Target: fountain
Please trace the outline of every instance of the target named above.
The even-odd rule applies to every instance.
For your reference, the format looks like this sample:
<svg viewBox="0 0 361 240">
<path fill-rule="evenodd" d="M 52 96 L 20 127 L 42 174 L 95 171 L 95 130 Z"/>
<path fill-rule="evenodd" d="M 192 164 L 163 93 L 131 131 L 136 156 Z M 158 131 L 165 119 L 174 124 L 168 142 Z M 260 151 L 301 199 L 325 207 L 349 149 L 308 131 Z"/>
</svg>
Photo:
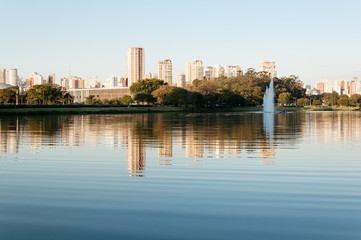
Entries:
<svg viewBox="0 0 361 240">
<path fill-rule="evenodd" d="M 274 114 L 275 110 L 274 97 L 274 82 L 272 77 L 269 87 L 266 88 L 266 93 L 263 98 L 263 107 L 264 105 L 263 112 L 263 120 L 264 128 L 266 135 L 271 141 L 272 143 L 274 131 Z"/>
<path fill-rule="evenodd" d="M 269 87 L 266 88 L 266 93 L 263 98 L 263 112 L 266 113 L 274 113 L 275 109 L 274 96 L 274 82 L 272 77 Z"/>
</svg>

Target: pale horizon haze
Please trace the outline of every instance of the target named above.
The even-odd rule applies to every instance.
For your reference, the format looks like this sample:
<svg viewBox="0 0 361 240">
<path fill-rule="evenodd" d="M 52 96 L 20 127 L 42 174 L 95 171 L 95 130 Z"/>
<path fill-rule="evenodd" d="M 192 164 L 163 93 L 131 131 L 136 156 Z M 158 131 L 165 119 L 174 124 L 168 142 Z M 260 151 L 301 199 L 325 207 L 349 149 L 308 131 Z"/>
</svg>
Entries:
<svg viewBox="0 0 361 240">
<path fill-rule="evenodd" d="M 361 79 L 361 27 L 361 1 L 206 1 L 35 1 L 8 1 L 0 0 L 1 11 L 0 20 L 2 28 L 0 40 L 1 53 L 0 67 L 17 68 L 20 77 L 28 78 L 31 72 L 37 72 L 43 75 L 55 73 L 57 84 L 62 76 L 68 76 L 69 63 L 72 75 L 83 77 L 87 82 L 91 76 L 98 76 L 99 81 L 104 82 L 106 77 L 113 75 L 120 76 L 126 74 L 126 52 L 129 47 L 145 47 L 145 72 L 156 73 L 158 60 L 171 59 L 173 63 L 173 83 L 179 73 L 185 71 L 185 63 L 198 59 L 203 61 L 204 67 L 217 65 L 239 65 L 245 72 L 249 67 L 258 70 L 258 63 L 262 60 L 271 60 L 277 63 L 278 76 L 296 75 L 307 84 L 313 84 L 318 81 L 344 79 L 350 81 L 353 76 Z"/>
</svg>

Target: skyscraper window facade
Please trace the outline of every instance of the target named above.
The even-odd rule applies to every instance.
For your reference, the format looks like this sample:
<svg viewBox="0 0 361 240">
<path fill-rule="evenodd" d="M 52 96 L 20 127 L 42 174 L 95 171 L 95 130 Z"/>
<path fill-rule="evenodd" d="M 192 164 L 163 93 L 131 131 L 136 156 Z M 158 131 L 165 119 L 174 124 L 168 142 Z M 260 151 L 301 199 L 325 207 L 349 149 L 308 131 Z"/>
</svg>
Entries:
<svg viewBox="0 0 361 240">
<path fill-rule="evenodd" d="M 137 81 L 144 78 L 145 69 L 144 58 L 144 48 L 137 47 L 133 47 L 128 49 L 127 56 L 127 71 L 128 85 L 130 86 Z"/>
</svg>

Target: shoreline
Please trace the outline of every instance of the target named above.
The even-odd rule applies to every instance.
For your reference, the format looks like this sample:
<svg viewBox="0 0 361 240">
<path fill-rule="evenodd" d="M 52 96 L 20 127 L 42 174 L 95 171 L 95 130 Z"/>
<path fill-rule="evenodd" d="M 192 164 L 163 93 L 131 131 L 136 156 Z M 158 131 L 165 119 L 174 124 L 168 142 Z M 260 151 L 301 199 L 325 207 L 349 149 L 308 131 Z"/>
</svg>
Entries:
<svg viewBox="0 0 361 240">
<path fill-rule="evenodd" d="M 191 111 L 186 110 L 178 107 L 139 107 L 135 106 L 129 107 L 75 107 L 76 108 L 68 107 L 44 107 L 38 106 L 40 107 L 20 108 L 0 108 L 0 117 L 12 116 L 16 116 L 53 115 L 77 115 L 100 114 L 124 114 L 147 113 L 188 113 L 192 112 L 197 113 L 208 113 L 231 112 L 240 112 L 255 111 L 259 111 L 262 109 L 255 107 L 240 107 L 225 109 L 198 109 Z"/>
<path fill-rule="evenodd" d="M 156 107 L 141 107 L 137 106 L 127 107 L 108 107 L 110 106 L 102 107 L 96 106 L 98 107 L 90 106 L 82 107 L 43 106 L 38 107 L 16 108 L 0 108 L 0 117 L 13 116 L 19 116 L 64 115 L 77 115 L 100 114 L 125 114 L 148 113 L 214 113 L 237 112 L 260 112 L 262 109 L 258 107 L 238 107 L 219 109 L 221 108 L 211 109 L 202 109 L 188 110 L 177 107 L 168 107 L 164 106 Z M 289 112 L 327 111 L 327 112 L 340 111 L 360 111 L 360 107 L 330 107 L 326 108 L 318 107 L 308 107 L 304 108 L 298 107 L 291 107 L 287 108 L 275 108 L 280 112 L 284 111 Z"/>
</svg>

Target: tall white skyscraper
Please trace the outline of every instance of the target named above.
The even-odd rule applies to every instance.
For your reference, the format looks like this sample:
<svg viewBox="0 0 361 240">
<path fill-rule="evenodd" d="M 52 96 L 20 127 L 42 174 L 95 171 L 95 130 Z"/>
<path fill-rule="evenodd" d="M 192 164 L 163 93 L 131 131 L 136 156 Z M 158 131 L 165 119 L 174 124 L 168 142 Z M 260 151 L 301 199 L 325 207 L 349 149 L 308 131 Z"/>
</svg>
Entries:
<svg viewBox="0 0 361 240">
<path fill-rule="evenodd" d="M 6 69 L 4 68 L 0 68 L 0 83 L 6 83 Z"/>
<path fill-rule="evenodd" d="M 171 60 L 167 59 L 168 60 L 160 61 L 158 63 L 158 78 L 162 80 L 163 80 L 169 84 L 167 85 L 172 85 L 172 64 Z"/>
<path fill-rule="evenodd" d="M 333 85 L 331 80 L 327 79 L 326 79 L 323 81 L 324 85 L 324 92 L 327 93 L 332 93 L 333 89 L 333 88 L 332 84 Z"/>
<path fill-rule="evenodd" d="M 203 62 L 200 60 L 195 60 L 194 62 L 190 63 L 186 63 L 186 82 L 190 84 L 196 79 L 201 80 L 203 80 L 203 71 L 204 73 Z"/>
<path fill-rule="evenodd" d="M 264 60 L 259 63 L 259 72 L 265 72 L 269 73 L 271 77 L 276 77 L 277 75 L 276 63 L 274 61 Z"/>
<path fill-rule="evenodd" d="M 127 56 L 127 68 L 128 86 L 130 86 L 137 81 L 144 78 L 145 65 L 144 64 L 144 48 L 134 47 L 128 49 Z"/>
<path fill-rule="evenodd" d="M 19 78 L 17 73 L 17 69 L 10 69 L 9 72 L 9 84 L 13 86 L 17 86 L 18 82 L 18 78 Z"/>
</svg>

